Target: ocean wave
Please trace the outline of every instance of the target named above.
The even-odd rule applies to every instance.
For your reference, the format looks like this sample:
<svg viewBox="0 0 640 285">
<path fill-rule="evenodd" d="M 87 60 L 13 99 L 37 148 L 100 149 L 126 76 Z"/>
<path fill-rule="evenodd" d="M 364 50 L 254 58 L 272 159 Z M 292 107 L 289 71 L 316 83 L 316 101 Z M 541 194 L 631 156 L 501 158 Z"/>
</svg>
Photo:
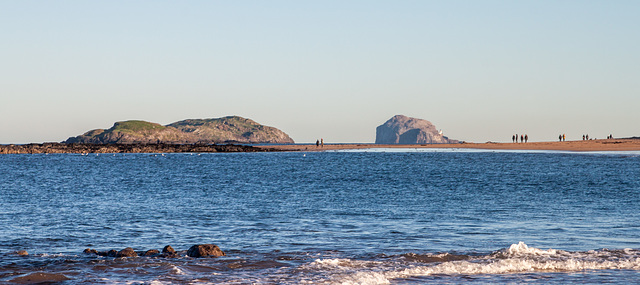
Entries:
<svg viewBox="0 0 640 285">
<path fill-rule="evenodd" d="M 576 272 L 588 270 L 640 270 L 640 251 L 632 249 L 612 250 L 605 249 L 582 252 L 574 252 L 552 249 L 545 250 L 529 246 L 522 242 L 487 255 L 471 256 L 445 254 L 404 255 L 407 262 L 403 263 L 398 261 L 391 262 L 363 261 L 347 259 L 319 259 L 312 262 L 309 266 L 321 270 L 333 270 L 333 277 L 329 283 L 338 284 L 389 284 L 395 279 L 403 279 L 439 275 L 458 275 L 509 274 L 555 272 Z"/>
</svg>

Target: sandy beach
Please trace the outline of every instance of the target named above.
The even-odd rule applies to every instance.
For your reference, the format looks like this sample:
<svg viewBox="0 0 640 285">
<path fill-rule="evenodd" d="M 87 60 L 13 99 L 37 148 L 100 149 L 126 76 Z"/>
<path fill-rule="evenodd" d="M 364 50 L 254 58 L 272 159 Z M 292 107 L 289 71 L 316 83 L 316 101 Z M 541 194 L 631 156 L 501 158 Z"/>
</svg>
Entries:
<svg viewBox="0 0 640 285">
<path fill-rule="evenodd" d="M 436 144 L 421 144 L 399 145 L 367 144 L 326 144 L 320 147 L 313 145 L 300 144 L 286 145 L 276 145 L 260 146 L 258 147 L 275 149 L 283 151 L 319 151 L 338 150 L 359 149 L 382 148 L 451 148 L 513 150 L 544 150 L 567 151 L 640 151 L 640 139 L 603 139 L 599 140 L 554 142 L 505 143 L 495 143 L 491 142 L 483 143 Z"/>
</svg>

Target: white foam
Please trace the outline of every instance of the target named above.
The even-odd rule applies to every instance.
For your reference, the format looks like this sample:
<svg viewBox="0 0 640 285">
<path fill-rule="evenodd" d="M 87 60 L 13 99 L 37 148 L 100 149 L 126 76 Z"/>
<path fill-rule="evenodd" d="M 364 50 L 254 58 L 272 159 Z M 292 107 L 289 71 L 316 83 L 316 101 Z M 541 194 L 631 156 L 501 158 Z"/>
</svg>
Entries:
<svg viewBox="0 0 640 285">
<path fill-rule="evenodd" d="M 512 245 L 508 248 L 486 256 L 471 257 L 467 260 L 461 260 L 421 265 L 421 263 L 382 262 L 362 261 L 347 259 L 320 259 L 313 262 L 309 265 L 317 270 L 330 271 L 332 284 L 389 284 L 393 279 L 437 275 L 468 275 L 491 274 L 512 274 L 538 272 L 572 272 L 588 270 L 622 269 L 633 270 L 640 270 L 640 251 L 628 249 L 614 251 L 604 250 L 581 252 L 571 252 L 552 249 L 544 250 L 527 246 L 524 242 Z"/>
</svg>

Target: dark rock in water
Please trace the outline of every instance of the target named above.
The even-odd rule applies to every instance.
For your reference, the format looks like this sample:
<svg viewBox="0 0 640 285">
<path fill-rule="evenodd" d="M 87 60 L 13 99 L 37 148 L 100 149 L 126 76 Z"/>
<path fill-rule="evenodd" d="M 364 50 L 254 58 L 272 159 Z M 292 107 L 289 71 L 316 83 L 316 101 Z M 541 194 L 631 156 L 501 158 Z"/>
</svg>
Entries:
<svg viewBox="0 0 640 285">
<path fill-rule="evenodd" d="M 164 247 L 160 256 L 163 257 L 167 258 L 172 257 L 177 257 L 177 252 L 169 245 L 168 245 Z"/>
<path fill-rule="evenodd" d="M 422 144 L 445 143 L 459 143 L 459 141 L 450 139 L 447 137 L 442 135 L 442 132 L 437 130 L 435 126 L 430 122 L 425 120 L 407 117 L 402 115 L 396 115 L 380 126 L 376 127 L 376 144 Z"/>
<path fill-rule="evenodd" d="M 98 251 L 94 249 L 92 249 L 88 248 L 84 250 L 83 253 L 86 254 L 90 254 L 99 255 Z"/>
<path fill-rule="evenodd" d="M 40 272 L 36 272 L 23 276 L 17 277 L 8 281 L 11 283 L 20 284 L 57 284 L 67 280 L 71 280 L 71 279 L 62 274 L 48 273 Z"/>
<path fill-rule="evenodd" d="M 169 245 L 165 246 L 162 250 L 162 253 L 170 253 L 175 254 L 176 252 L 176 250 L 172 247 Z"/>
<path fill-rule="evenodd" d="M 222 251 L 220 250 L 218 246 L 211 244 L 202 244 L 200 245 L 195 245 L 190 248 L 187 252 L 187 255 L 191 257 L 206 257 L 211 256 L 216 257 L 223 256 L 227 255 Z"/>
<path fill-rule="evenodd" d="M 113 249 L 108 251 L 107 251 L 105 256 L 112 257 L 116 257 L 118 252 L 119 251 L 117 251 Z"/>
<path fill-rule="evenodd" d="M 156 256 L 160 254 L 161 253 L 157 250 L 153 249 L 152 250 L 148 250 L 141 254 L 138 255 L 145 256 Z"/>
<path fill-rule="evenodd" d="M 168 245 L 163 248 L 162 253 L 167 253 L 174 254 L 177 252 L 169 245 Z"/>
<path fill-rule="evenodd" d="M 116 255 L 116 257 L 137 257 L 138 255 L 133 249 L 129 247 L 117 252 Z"/>
<path fill-rule="evenodd" d="M 24 250 L 19 250 L 12 253 L 19 256 L 27 256 L 28 254 L 28 252 Z"/>
</svg>

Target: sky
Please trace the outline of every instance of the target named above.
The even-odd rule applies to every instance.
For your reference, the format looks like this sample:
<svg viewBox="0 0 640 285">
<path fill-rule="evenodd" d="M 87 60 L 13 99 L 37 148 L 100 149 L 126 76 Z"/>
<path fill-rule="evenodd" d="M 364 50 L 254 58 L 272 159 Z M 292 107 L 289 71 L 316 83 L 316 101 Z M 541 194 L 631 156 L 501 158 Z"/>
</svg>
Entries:
<svg viewBox="0 0 640 285">
<path fill-rule="evenodd" d="M 563 132 L 569 140 L 581 139 L 584 133 L 593 138 L 640 136 L 640 1 L 541 0 L 467 1 L 156 1 L 0 1 L 0 144 L 62 141 L 92 129 L 111 127 L 114 122 L 134 119 L 166 124 L 185 119 L 210 118 L 237 115 L 283 130 L 299 143 L 315 142 L 320 137 L 327 143 L 373 143 L 376 127 L 398 114 L 429 120 L 448 137 L 469 142 L 510 142 L 513 134 L 528 134 L 530 141 L 553 141 Z"/>
</svg>

